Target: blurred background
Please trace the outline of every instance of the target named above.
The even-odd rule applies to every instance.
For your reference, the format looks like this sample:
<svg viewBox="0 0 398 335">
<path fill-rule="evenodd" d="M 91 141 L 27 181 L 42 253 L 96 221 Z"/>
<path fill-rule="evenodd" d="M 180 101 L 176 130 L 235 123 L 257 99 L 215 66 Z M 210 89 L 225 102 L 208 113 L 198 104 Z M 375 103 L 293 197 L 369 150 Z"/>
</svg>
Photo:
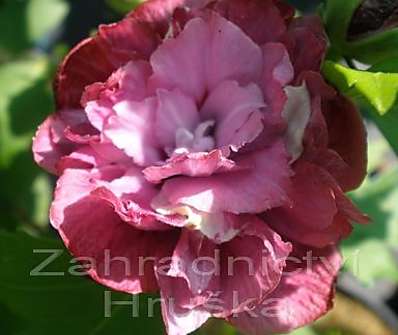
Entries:
<svg viewBox="0 0 398 335">
<path fill-rule="evenodd" d="M 30 277 L 29 272 L 47 256 L 33 253 L 34 249 L 63 249 L 48 224 L 48 210 L 55 181 L 32 162 L 31 140 L 37 127 L 54 108 L 51 83 L 58 64 L 72 46 L 90 34 L 94 34 L 99 24 L 117 21 L 137 4 L 138 0 L 0 0 L 0 334 L 9 335 L 20 334 L 33 335 L 62 334 L 163 334 L 159 310 L 158 317 L 133 319 L 128 305 L 114 307 L 112 318 L 103 319 L 104 288 L 84 278 L 69 275 Z M 370 112 L 363 108 L 369 133 L 369 161 L 368 176 L 362 187 L 350 195 L 357 205 L 372 218 L 373 224 L 366 227 L 357 227 L 351 237 L 341 247 L 346 260 L 339 282 L 335 308 L 329 315 L 312 326 L 296 331 L 294 335 L 383 335 L 398 334 L 398 168 L 396 155 L 391 147 L 391 138 L 385 138 L 386 132 L 376 126 Z M 235 335 L 237 331 L 218 321 L 212 321 L 196 333 L 203 335 Z M 63 252 L 48 268 L 60 272 L 71 266 L 67 252 Z M 321 2 L 313 0 L 291 1 L 303 13 L 314 12 Z M 129 296 L 113 292 L 112 299 L 123 301 L 132 300 Z"/>
</svg>

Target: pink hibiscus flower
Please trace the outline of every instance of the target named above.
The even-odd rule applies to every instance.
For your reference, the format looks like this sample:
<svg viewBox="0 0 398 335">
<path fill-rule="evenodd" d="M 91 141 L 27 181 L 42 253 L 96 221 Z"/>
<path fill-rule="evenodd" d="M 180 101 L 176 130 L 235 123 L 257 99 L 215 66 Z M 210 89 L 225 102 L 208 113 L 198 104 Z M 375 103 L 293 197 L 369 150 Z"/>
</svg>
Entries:
<svg viewBox="0 0 398 335">
<path fill-rule="evenodd" d="M 59 177 L 49 218 L 74 256 L 94 259 L 95 263 L 88 272 L 94 280 L 111 288 L 130 293 L 161 292 L 164 322 L 169 335 L 181 335 L 194 331 L 210 317 L 224 318 L 243 331 L 252 334 L 268 334 L 288 331 L 314 321 L 332 307 L 333 285 L 341 263 L 336 245 L 351 232 L 353 222 L 366 223 L 368 219 L 357 210 L 344 193 L 357 187 L 363 180 L 366 170 L 365 130 L 356 108 L 323 80 L 319 70 L 328 44 L 318 17 L 294 18 L 294 9 L 278 0 L 152 0 L 144 3 L 121 22 L 100 27 L 97 35 L 82 42 L 72 50 L 61 65 L 55 81 L 57 111 L 40 126 L 33 143 L 34 159 L 41 166 Z M 127 259 L 132 268 L 127 272 L 123 262 L 108 263 L 105 251 L 113 257 Z"/>
</svg>

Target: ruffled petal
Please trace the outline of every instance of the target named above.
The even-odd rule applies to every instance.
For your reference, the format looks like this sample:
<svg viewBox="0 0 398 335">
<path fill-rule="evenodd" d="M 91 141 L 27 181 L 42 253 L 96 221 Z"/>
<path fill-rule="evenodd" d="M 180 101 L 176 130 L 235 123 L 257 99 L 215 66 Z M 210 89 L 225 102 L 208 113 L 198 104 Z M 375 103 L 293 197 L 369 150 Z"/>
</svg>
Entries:
<svg viewBox="0 0 398 335">
<path fill-rule="evenodd" d="M 154 70 L 154 76 L 151 84 L 156 88 L 162 87 L 169 89 L 178 88 L 185 93 L 195 98 L 200 103 L 206 92 L 212 90 L 223 81 L 230 79 L 236 80 L 243 85 L 256 80 L 259 76 L 258 71 L 262 64 L 260 48 L 256 45 L 234 24 L 215 14 L 211 14 L 207 19 L 195 18 L 189 21 L 182 32 L 176 37 L 165 41 L 154 53 L 151 58 L 151 63 Z"/>
<path fill-rule="evenodd" d="M 314 72 L 306 72 L 301 76 L 307 85 L 312 97 L 312 114 L 311 119 L 307 128 L 304 141 L 306 149 L 305 155 L 307 159 L 325 168 L 338 182 L 342 189 L 346 192 L 356 188 L 361 184 L 366 175 L 367 165 L 367 155 L 366 130 L 358 110 L 348 99 L 338 94 L 333 88 L 326 84 L 323 78 L 318 74 Z"/>
<path fill-rule="evenodd" d="M 70 154 L 61 158 L 57 164 L 57 169 L 61 175 L 65 169 L 91 169 L 95 167 L 99 168 L 103 166 L 108 165 L 110 161 L 106 158 L 100 155 L 89 145 L 86 145 L 74 151 Z"/>
<path fill-rule="evenodd" d="M 59 68 L 55 83 L 55 90 L 57 105 L 59 109 L 64 108 L 76 108 L 80 107 L 80 101 L 85 87 L 96 82 L 105 82 L 113 72 L 125 64 L 132 60 L 141 59 L 147 59 L 157 47 L 161 40 L 158 35 L 149 25 L 130 18 L 128 18 L 114 24 L 100 26 L 98 34 L 94 37 L 85 40 L 72 49 Z"/>
<path fill-rule="evenodd" d="M 170 19 L 173 13 L 178 7 L 189 6 L 203 6 L 204 0 L 148 0 L 143 2 L 132 11 L 128 16 L 137 20 L 145 23 L 150 25 L 154 30 L 158 32 L 162 35 L 164 35 L 168 32 Z"/>
<path fill-rule="evenodd" d="M 311 250 L 304 246 L 296 245 L 293 253 L 289 258 L 288 264 L 278 288 L 265 299 L 256 309 L 232 316 L 229 320 L 232 324 L 247 334 L 258 335 L 276 333 L 284 333 L 311 323 L 323 315 L 332 308 L 333 304 L 332 300 L 334 295 L 334 284 L 342 262 L 341 257 L 335 247 L 330 247 L 323 249 L 315 249 Z"/>
<path fill-rule="evenodd" d="M 282 242 L 279 235 L 272 231 L 266 224 L 255 217 L 250 215 L 235 217 L 240 224 L 234 237 L 228 241 L 218 244 L 204 236 L 198 231 L 184 230 L 173 254 L 170 266 L 166 273 L 159 274 L 160 280 L 161 284 L 164 279 L 168 284 L 167 288 L 160 284 L 161 289 L 167 297 L 173 291 L 175 299 L 174 303 L 180 308 L 186 310 L 207 310 L 212 316 L 225 317 L 244 310 L 247 306 L 261 302 L 278 284 L 281 278 L 286 259 L 291 250 L 291 244 Z M 175 287 L 179 287 L 180 292 L 175 291 Z M 181 281 L 185 281 L 185 286 Z"/>
<path fill-rule="evenodd" d="M 199 114 L 195 102 L 191 97 L 187 96 L 177 89 L 172 91 L 162 90 L 158 90 L 157 94 L 158 100 L 158 106 L 156 111 L 155 124 L 155 134 L 160 144 L 165 148 L 174 149 L 176 142 L 176 134 L 178 129 L 185 129 L 193 133 L 196 127 L 199 123 Z"/>
<path fill-rule="evenodd" d="M 295 18 L 289 28 L 282 40 L 289 52 L 294 67 L 296 79 L 303 71 L 314 71 L 319 72 L 327 50 L 327 38 L 320 17 L 314 16 L 310 17 L 303 17 Z"/>
<path fill-rule="evenodd" d="M 91 192 L 98 186 L 91 173 L 81 170 L 66 170 L 58 182 L 50 217 L 53 225 L 59 232 L 69 250 L 77 257 L 89 264 L 88 273 L 96 281 L 114 289 L 130 293 L 138 293 L 158 290 L 158 286 L 154 273 L 153 267 L 148 264 L 141 266 L 140 257 L 152 257 L 157 258 L 170 256 L 178 235 L 174 230 L 159 232 L 138 230 L 124 222 L 111 205 Z M 112 178 L 121 172 L 113 170 L 107 171 L 101 171 L 101 178 Z M 153 245 L 158 246 L 153 249 Z"/>
<path fill-rule="evenodd" d="M 129 101 L 122 101 L 112 107 L 116 114 L 108 118 L 104 131 L 104 135 L 118 148 L 122 150 L 129 156 L 133 158 L 135 163 L 142 166 L 153 164 L 161 160 L 161 154 L 158 149 L 158 145 L 153 135 L 155 114 L 156 113 L 157 101 L 155 97 L 150 97 L 141 102 Z"/>
<path fill-rule="evenodd" d="M 150 65 L 147 61 L 137 60 L 139 61 L 131 61 L 126 64 L 113 73 L 111 75 L 104 83 L 100 82 L 95 83 L 86 87 L 82 99 L 82 104 L 85 105 L 90 101 L 100 100 L 114 104 L 121 100 L 130 99 L 128 100 L 140 101 L 147 97 L 149 93 L 147 87 L 146 83 L 152 72 Z"/>
<path fill-rule="evenodd" d="M 182 307 L 182 301 L 188 301 L 192 297 L 185 281 L 181 278 L 175 278 L 158 274 L 158 280 L 160 289 L 161 297 L 162 316 L 166 327 L 167 334 L 172 335 L 186 335 L 200 328 L 211 316 L 209 312 L 200 308 L 186 308 Z"/>
<path fill-rule="evenodd" d="M 215 1 L 211 8 L 238 26 L 255 42 L 259 45 L 269 42 L 278 41 L 287 29 L 285 19 L 289 20 L 289 15 L 290 17 L 293 9 L 286 6 L 278 8 L 273 1 L 269 0 L 221 0 L 219 1 Z"/>
<path fill-rule="evenodd" d="M 218 297 L 223 303 L 224 310 L 214 313 L 217 317 L 226 317 L 232 314 L 241 312 L 250 307 L 259 303 L 275 289 L 281 280 L 283 270 L 286 264 L 286 260 L 291 251 L 291 244 L 283 242 L 280 236 L 268 227 L 266 223 L 258 219 L 254 216 L 247 216 L 241 219 L 247 223 L 241 230 L 241 232 L 232 240 L 221 245 L 221 276 L 219 280 L 219 289 L 221 293 Z"/>
<path fill-rule="evenodd" d="M 208 153 L 203 152 L 183 154 L 174 156 L 163 164 L 156 166 L 151 166 L 144 169 L 143 172 L 148 181 L 155 183 L 159 183 L 163 180 L 173 176 L 182 175 L 193 177 L 200 177 L 209 176 L 213 174 L 238 169 L 238 168 L 234 162 L 225 158 L 220 150 L 214 150 Z"/>
<path fill-rule="evenodd" d="M 236 150 L 244 144 L 252 141 L 262 130 L 262 121 L 261 123 L 262 114 L 258 111 L 265 106 L 261 90 L 257 85 L 251 84 L 242 88 L 236 81 L 225 81 L 216 87 L 210 94 L 206 100 L 201 110 L 202 119 L 215 120 L 217 125 L 215 135 L 216 143 L 218 147 L 232 146 Z"/>
<path fill-rule="evenodd" d="M 275 206 L 280 206 L 288 201 L 285 191 L 289 183 L 290 171 L 287 160 L 287 156 L 283 143 L 276 143 L 272 147 L 237 157 L 235 160 L 238 166 L 249 168 L 248 170 L 232 172 L 228 172 L 214 176 L 193 178 L 185 177 L 177 177 L 165 182 L 161 194 L 173 204 L 185 204 L 205 212 L 228 212 L 237 214 L 242 213 L 259 213 Z"/>
<path fill-rule="evenodd" d="M 57 138 L 61 137 L 63 130 L 65 127 L 64 123 L 55 115 L 51 115 L 40 125 L 33 140 L 33 144 L 32 148 L 35 160 L 37 164 L 49 172 L 57 175 L 57 170 L 56 165 L 63 155 L 67 154 L 71 150 L 63 150 L 62 146 L 57 143 Z"/>
<path fill-rule="evenodd" d="M 329 141 L 329 148 L 338 153 L 338 154 L 349 167 L 340 174 L 335 174 L 336 178 L 345 192 L 353 190 L 360 186 L 366 176 L 367 170 L 367 141 L 366 130 L 358 110 L 349 99 L 339 95 L 331 101 L 324 113 L 328 129 Z"/>
<path fill-rule="evenodd" d="M 291 200 L 291 206 L 284 206 L 267 211 L 263 215 L 264 219 L 269 223 L 271 227 L 284 236 L 304 244 L 319 248 L 336 243 L 351 232 L 351 221 L 358 221 L 358 223 L 366 223 L 366 217 L 360 214 L 344 195 L 336 182 L 325 170 L 313 164 L 299 160 L 295 166 L 295 174 L 292 178 L 292 185 L 288 195 Z M 348 211 L 344 208 L 350 208 Z"/>
<path fill-rule="evenodd" d="M 82 128 L 87 131 L 84 114 L 74 110 L 62 110 L 56 115 L 49 116 L 41 125 L 38 129 L 34 138 L 32 148 L 35 161 L 42 167 L 51 173 L 55 174 L 59 174 L 58 167 L 59 160 L 64 156 L 69 155 L 72 151 L 77 149 L 79 145 L 71 142 L 66 133 L 72 128 Z"/>
</svg>

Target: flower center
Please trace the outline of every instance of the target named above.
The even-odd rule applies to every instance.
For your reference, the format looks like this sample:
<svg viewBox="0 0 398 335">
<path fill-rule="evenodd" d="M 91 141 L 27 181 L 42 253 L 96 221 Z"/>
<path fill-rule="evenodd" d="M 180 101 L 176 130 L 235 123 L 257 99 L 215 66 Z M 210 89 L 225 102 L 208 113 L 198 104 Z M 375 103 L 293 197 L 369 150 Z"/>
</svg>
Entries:
<svg viewBox="0 0 398 335">
<path fill-rule="evenodd" d="M 179 154 L 194 152 L 207 152 L 212 150 L 215 146 L 214 132 L 215 120 L 207 120 L 207 121 L 200 123 L 197 127 L 194 132 L 192 132 L 185 128 L 178 128 L 176 132 L 176 138 L 175 140 L 176 146 L 174 150 L 170 155 Z"/>
</svg>

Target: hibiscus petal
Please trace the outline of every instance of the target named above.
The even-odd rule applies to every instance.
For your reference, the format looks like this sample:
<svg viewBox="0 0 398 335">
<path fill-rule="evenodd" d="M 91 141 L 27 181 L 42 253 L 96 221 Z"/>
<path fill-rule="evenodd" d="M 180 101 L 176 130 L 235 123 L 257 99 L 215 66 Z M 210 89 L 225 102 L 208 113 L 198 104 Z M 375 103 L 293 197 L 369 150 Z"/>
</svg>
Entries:
<svg viewBox="0 0 398 335">
<path fill-rule="evenodd" d="M 290 60 L 288 52 L 282 43 L 267 43 L 262 47 L 263 53 L 263 60 L 262 88 L 266 104 L 268 108 L 267 109 L 278 115 L 280 114 L 287 98 L 283 89 L 284 86 L 291 82 L 294 76 L 294 70 Z"/>
<path fill-rule="evenodd" d="M 156 87 L 164 87 L 169 89 L 178 88 L 185 93 L 196 98 L 197 103 L 201 101 L 207 90 L 212 90 L 223 81 L 233 78 L 243 85 L 256 80 L 259 76 L 258 71 L 262 63 L 261 51 L 237 26 L 213 13 L 206 21 L 201 18 L 194 18 L 187 23 L 184 29 L 177 37 L 165 41 L 154 53 L 151 58 L 151 63 L 155 73 L 151 83 Z"/>
<path fill-rule="evenodd" d="M 150 166 L 142 171 L 149 182 L 158 183 L 167 178 L 178 175 L 182 175 L 194 177 L 198 177 L 209 176 L 215 173 L 229 171 L 237 168 L 234 162 L 225 158 L 220 150 L 214 150 L 209 153 L 203 153 L 205 152 L 183 154 L 174 156 L 165 163 L 158 166 Z"/>
<path fill-rule="evenodd" d="M 153 126 L 157 103 L 156 98 L 148 98 L 141 102 L 125 101 L 120 102 L 113 107 L 116 114 L 109 118 L 105 127 L 104 133 L 113 143 L 117 147 L 125 152 L 129 156 L 133 158 L 135 163 L 139 165 L 149 165 L 161 160 L 160 152 L 157 148 L 157 144 L 153 137 Z"/>
<path fill-rule="evenodd" d="M 282 112 L 282 116 L 287 124 L 287 129 L 285 139 L 288 151 L 291 157 L 291 163 L 297 160 L 301 155 L 303 151 L 303 140 L 305 131 L 311 115 L 311 100 L 307 89 L 305 85 L 298 87 L 286 86 L 285 88 L 287 99 L 286 103 Z"/>
<path fill-rule="evenodd" d="M 114 289 L 132 293 L 137 293 L 157 290 L 158 287 L 152 266 L 141 267 L 140 257 L 169 257 L 179 234 L 172 230 L 160 232 L 148 232 L 136 229 L 124 222 L 109 203 L 91 193 L 98 186 L 93 174 L 83 170 L 66 170 L 58 182 L 50 217 L 53 225 L 59 232 L 69 250 L 77 257 L 82 257 L 85 261 L 89 260 L 90 268 L 87 272 L 98 282 Z M 102 178 L 110 178 L 114 171 L 102 171 Z M 152 249 L 153 244 L 157 246 L 156 250 Z"/>
<path fill-rule="evenodd" d="M 193 5 L 195 3 L 200 3 L 201 0 L 148 0 L 143 2 L 132 11 L 128 16 L 137 20 L 144 23 L 148 24 L 156 31 L 163 35 L 167 33 L 169 26 L 169 22 L 172 15 L 176 8 L 189 5 Z"/>
<path fill-rule="evenodd" d="M 112 74 L 105 83 L 95 83 L 86 87 L 82 99 L 82 103 L 85 107 L 85 111 L 88 119 L 93 126 L 100 131 L 103 131 L 104 125 L 109 117 L 114 114 L 113 106 L 119 102 L 124 100 L 137 101 L 141 101 L 148 96 L 146 83 L 151 73 L 151 69 L 149 63 L 145 61 L 130 62 Z"/>
<path fill-rule="evenodd" d="M 260 151 L 240 156 L 235 159 L 238 166 L 247 167 L 251 169 L 242 171 L 228 172 L 214 176 L 193 178 L 185 177 L 177 177 L 165 182 L 160 193 L 173 204 L 185 204 L 193 207 L 201 211 L 214 213 L 217 212 L 228 212 L 237 214 L 242 213 L 259 213 L 275 206 L 279 206 L 287 201 L 287 197 L 285 193 L 286 188 L 289 182 L 290 172 L 287 161 L 286 153 L 282 143 L 277 143 L 270 148 L 267 148 Z"/>
<path fill-rule="evenodd" d="M 193 295 L 200 295 L 207 290 L 211 280 L 215 274 L 217 264 L 207 261 L 210 259 L 215 259 L 216 255 L 216 244 L 198 231 L 191 231 L 186 229 L 181 232 L 179 241 L 175 248 L 169 270 L 167 275 L 171 277 L 183 278 L 187 283 L 190 290 Z"/>
<path fill-rule="evenodd" d="M 34 156 L 34 159 L 38 165 L 45 169 L 50 173 L 57 174 L 57 170 L 56 166 L 58 162 L 62 156 L 69 152 L 61 148 L 54 138 L 54 132 L 61 133 L 61 134 L 57 136 L 62 136 L 62 131 L 64 129 L 65 125 L 59 117 L 55 115 L 51 115 L 40 125 L 33 140 L 33 146 L 32 148 Z"/>
<path fill-rule="evenodd" d="M 332 150 L 336 151 L 343 160 L 347 164 L 348 168 L 342 173 L 337 178 L 344 191 L 350 191 L 360 186 L 366 176 L 367 170 L 367 151 L 366 130 L 359 112 L 352 102 L 339 94 L 330 104 L 324 113 L 328 129 L 329 139 L 329 146 Z"/>
<path fill-rule="evenodd" d="M 68 55 L 60 66 L 55 82 L 55 87 L 56 99 L 58 108 L 76 108 L 80 106 L 80 101 L 85 87 L 96 82 L 103 82 L 116 70 L 120 67 L 133 59 L 147 59 L 155 49 L 160 41 L 159 36 L 146 24 L 133 19 L 124 19 L 118 23 L 100 26 L 98 34 L 95 37 L 86 39 L 75 47 Z"/>
<path fill-rule="evenodd" d="M 62 174 L 64 170 L 72 168 L 77 169 L 90 169 L 96 167 L 100 167 L 109 164 L 109 160 L 106 159 L 97 154 L 97 153 L 90 145 L 86 145 L 74 151 L 70 154 L 61 158 L 57 164 L 57 170 Z"/>
<path fill-rule="evenodd" d="M 269 223 L 271 227 L 284 236 L 304 244 L 319 248 L 335 243 L 350 233 L 351 229 L 351 225 L 350 220 L 358 220 L 359 223 L 366 223 L 366 218 L 358 212 L 352 204 L 346 198 L 336 182 L 325 170 L 311 163 L 301 161 L 297 161 L 295 168 L 295 174 L 292 179 L 292 185 L 288 195 L 291 200 L 291 206 L 284 206 L 270 210 L 263 214 L 264 220 Z"/>
<path fill-rule="evenodd" d="M 255 216 L 246 216 L 236 216 L 236 234 L 228 241 L 217 243 L 208 239 L 198 231 L 184 230 L 174 251 L 168 271 L 162 274 L 160 284 L 161 291 L 168 296 L 174 293 L 175 303 L 178 307 L 187 310 L 206 310 L 214 316 L 219 317 L 225 317 L 237 312 L 242 312 L 246 306 L 261 302 L 278 284 L 281 278 L 286 259 L 291 250 L 290 244 L 282 242 L 281 238 Z M 179 287 L 185 294 L 176 291 L 174 287 Z M 167 281 L 167 286 L 163 287 L 162 280 Z M 182 284 L 181 279 L 185 281 L 186 287 Z M 217 306 L 213 305 L 217 302 Z"/>
<path fill-rule="evenodd" d="M 196 101 L 200 101 L 205 93 L 205 79 L 204 75 L 205 71 L 204 48 L 207 47 L 208 31 L 206 24 L 200 19 L 196 19 L 190 21 L 176 39 L 168 39 L 153 53 L 150 60 L 154 73 L 151 84 L 158 88 L 179 89 L 188 95 L 194 97 Z"/>
<path fill-rule="evenodd" d="M 316 16 L 311 17 L 305 17 L 295 18 L 289 27 L 288 31 L 282 39 L 282 41 L 286 46 L 288 50 L 295 70 L 296 78 L 304 71 L 314 71 L 319 72 L 323 60 L 327 49 L 327 38 L 323 28 L 322 20 Z"/>
<path fill-rule="evenodd" d="M 209 312 L 203 309 L 198 308 L 192 309 L 181 307 L 181 301 L 189 300 L 190 292 L 185 281 L 180 278 L 174 278 L 166 276 L 158 276 L 158 279 L 161 296 L 161 303 L 163 319 L 167 330 L 167 334 L 172 335 L 183 335 L 191 333 L 202 326 L 211 316 Z"/>
<path fill-rule="evenodd" d="M 217 296 L 224 302 L 224 312 L 214 313 L 218 317 L 226 317 L 234 313 L 238 313 L 253 305 L 260 302 L 277 287 L 281 278 L 286 259 L 291 251 L 291 245 L 282 241 L 280 236 L 272 230 L 262 221 L 253 216 L 247 216 L 241 219 L 245 220 L 247 224 L 242 228 L 240 233 L 234 239 L 221 245 L 221 259 L 222 265 L 220 282 L 221 295 Z"/>
<path fill-rule="evenodd" d="M 332 247 L 316 250 L 311 250 L 302 246 L 296 245 L 278 288 L 265 299 L 262 304 L 252 311 L 238 314 L 228 319 L 232 324 L 248 334 L 257 335 L 272 333 L 284 333 L 311 323 L 326 313 L 333 305 L 332 301 L 334 293 L 333 285 L 335 281 L 341 265 L 341 258 L 336 248 Z"/>
<path fill-rule="evenodd" d="M 224 81 L 214 89 L 206 100 L 201 110 L 201 115 L 204 119 L 215 120 L 217 125 L 215 137 L 217 146 L 221 147 L 233 145 L 237 148 L 248 142 L 250 142 L 262 131 L 261 113 L 255 113 L 257 110 L 265 106 L 260 88 L 254 84 L 242 87 L 235 81 Z"/>
<path fill-rule="evenodd" d="M 165 90 L 157 90 L 158 106 L 156 111 L 155 124 L 156 136 L 159 143 L 161 143 L 164 148 L 174 148 L 176 144 L 176 134 L 178 129 L 186 129 L 191 132 L 193 132 L 199 123 L 199 116 L 195 101 L 178 90 L 169 91 Z"/>
<path fill-rule="evenodd" d="M 325 83 L 324 79 L 319 74 L 312 72 L 306 72 L 301 76 L 307 84 L 313 100 L 312 107 L 313 110 L 310 122 L 307 128 L 305 136 L 306 148 L 305 158 L 310 160 L 323 167 L 337 180 L 344 191 L 346 192 L 356 188 L 361 184 L 366 175 L 367 165 L 367 159 L 366 130 L 358 110 L 348 99 L 336 93 L 334 89 Z"/>
<path fill-rule="evenodd" d="M 227 19 L 239 26 L 253 41 L 260 45 L 273 41 L 278 41 L 285 32 L 286 30 L 286 26 L 285 21 L 281 14 L 279 7 L 275 6 L 274 1 L 254 0 L 223 0 L 214 2 L 212 9 L 216 11 Z M 285 8 L 285 13 L 287 12 L 287 8 Z"/>
<path fill-rule="evenodd" d="M 262 53 L 260 48 L 237 26 L 223 18 L 217 15 L 211 15 L 208 23 L 209 35 L 206 59 L 207 61 L 206 72 L 208 83 L 208 87 L 210 91 L 216 87 L 222 82 L 226 80 L 235 80 L 241 85 L 246 85 L 249 83 L 258 81 L 259 75 L 258 71 L 262 65 Z"/>
</svg>

